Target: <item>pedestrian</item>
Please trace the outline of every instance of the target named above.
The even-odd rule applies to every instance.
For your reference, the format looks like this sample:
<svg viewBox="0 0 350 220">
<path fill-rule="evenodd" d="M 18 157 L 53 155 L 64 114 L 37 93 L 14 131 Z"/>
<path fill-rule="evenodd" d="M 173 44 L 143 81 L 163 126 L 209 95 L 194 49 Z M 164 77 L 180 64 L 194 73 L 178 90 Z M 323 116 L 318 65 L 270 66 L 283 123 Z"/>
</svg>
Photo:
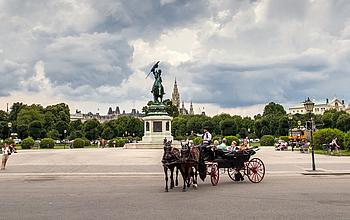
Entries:
<svg viewBox="0 0 350 220">
<path fill-rule="evenodd" d="M 6 164 L 8 160 L 9 156 L 10 154 L 11 156 L 12 150 L 11 144 L 10 146 L 8 143 L 4 143 L 4 145 L 2 147 L 2 161 L 1 170 L 5 170 Z"/>
</svg>

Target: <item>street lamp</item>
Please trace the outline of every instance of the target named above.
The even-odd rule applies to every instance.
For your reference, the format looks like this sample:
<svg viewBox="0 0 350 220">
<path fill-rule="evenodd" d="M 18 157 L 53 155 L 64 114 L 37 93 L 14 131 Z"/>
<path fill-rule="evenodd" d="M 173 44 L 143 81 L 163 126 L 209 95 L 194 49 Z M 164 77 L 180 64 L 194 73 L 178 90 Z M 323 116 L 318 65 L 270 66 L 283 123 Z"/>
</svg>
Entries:
<svg viewBox="0 0 350 220">
<path fill-rule="evenodd" d="M 311 147 L 312 153 L 312 170 L 314 171 L 316 170 L 315 165 L 314 151 L 313 136 L 312 137 L 313 129 L 313 120 L 311 114 L 313 111 L 313 110 L 315 103 L 311 101 L 309 97 L 308 98 L 304 103 L 303 102 L 306 111 L 309 115 L 310 123 L 310 135 L 311 137 L 310 142 L 312 149 Z M 309 129 L 308 127 L 307 129 Z"/>
<path fill-rule="evenodd" d="M 8 123 L 9 133 L 9 139 L 11 137 L 11 133 L 12 123 L 10 122 Z"/>
<path fill-rule="evenodd" d="M 63 136 L 64 145 L 64 150 L 65 148 L 66 143 L 65 139 L 67 131 L 65 128 L 64 133 L 64 138 Z"/>
<path fill-rule="evenodd" d="M 293 117 L 291 113 L 289 113 L 288 116 L 288 123 L 289 127 L 288 132 L 289 137 L 292 137 L 292 123 Z M 294 145 L 293 140 L 289 140 L 289 139 L 288 137 L 289 143 L 287 143 L 291 145 L 292 151 L 294 151 Z"/>
</svg>

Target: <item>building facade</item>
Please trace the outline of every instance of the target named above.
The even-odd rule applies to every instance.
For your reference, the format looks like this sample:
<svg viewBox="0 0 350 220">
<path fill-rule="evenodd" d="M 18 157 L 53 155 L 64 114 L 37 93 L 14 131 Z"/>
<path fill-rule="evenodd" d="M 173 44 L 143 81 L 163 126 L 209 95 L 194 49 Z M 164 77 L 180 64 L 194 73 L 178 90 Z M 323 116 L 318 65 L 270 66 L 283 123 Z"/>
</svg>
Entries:
<svg viewBox="0 0 350 220">
<path fill-rule="evenodd" d="M 350 108 L 345 106 L 345 104 L 344 100 L 339 100 L 339 99 L 335 97 L 330 102 L 328 98 L 324 100 L 320 101 L 311 100 L 315 103 L 314 108 L 312 113 L 316 114 L 321 115 L 326 111 L 329 110 L 334 109 L 338 111 L 346 111 L 350 113 Z M 294 114 L 303 114 L 307 113 L 305 108 L 303 104 L 302 103 L 300 104 L 289 108 L 289 113 L 293 115 Z"/>
<path fill-rule="evenodd" d="M 110 107 L 107 113 L 107 115 L 101 115 L 98 113 L 93 114 L 92 112 L 86 113 L 88 114 L 84 114 L 80 111 L 78 110 L 77 109 L 75 113 L 70 115 L 70 119 L 71 121 L 80 120 L 83 122 L 84 122 L 90 119 L 96 119 L 101 123 L 116 119 L 121 116 L 128 116 L 140 118 L 144 117 L 144 114 L 140 113 L 138 110 L 134 109 L 129 113 L 126 113 L 124 109 L 122 113 L 121 114 L 118 105 L 115 110 L 111 110 L 113 109 Z"/>
</svg>

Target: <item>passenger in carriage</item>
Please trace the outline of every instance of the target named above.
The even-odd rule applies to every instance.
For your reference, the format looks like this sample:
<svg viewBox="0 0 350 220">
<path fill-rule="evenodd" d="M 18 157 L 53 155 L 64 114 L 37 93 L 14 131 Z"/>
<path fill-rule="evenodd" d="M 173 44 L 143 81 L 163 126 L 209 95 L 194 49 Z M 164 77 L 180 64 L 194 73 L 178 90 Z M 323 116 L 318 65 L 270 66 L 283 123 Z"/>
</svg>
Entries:
<svg viewBox="0 0 350 220">
<path fill-rule="evenodd" d="M 241 151 L 245 150 L 249 148 L 249 144 L 248 139 L 244 139 L 242 144 L 240 146 L 239 151 Z"/>
<path fill-rule="evenodd" d="M 222 150 L 223 152 L 227 152 L 228 151 L 227 146 L 228 148 L 227 143 L 227 139 L 225 138 L 223 138 L 222 143 L 219 145 L 217 147 L 218 150 Z"/>
</svg>

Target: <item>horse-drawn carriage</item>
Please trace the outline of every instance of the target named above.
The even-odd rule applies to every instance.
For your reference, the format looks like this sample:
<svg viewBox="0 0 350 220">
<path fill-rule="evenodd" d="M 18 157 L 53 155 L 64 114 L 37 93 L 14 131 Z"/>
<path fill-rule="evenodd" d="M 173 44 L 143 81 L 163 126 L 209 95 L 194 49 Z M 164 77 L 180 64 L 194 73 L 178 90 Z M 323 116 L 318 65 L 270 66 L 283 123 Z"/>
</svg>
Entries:
<svg viewBox="0 0 350 220">
<path fill-rule="evenodd" d="M 210 175 L 212 185 L 215 186 L 218 184 L 220 175 L 220 169 L 222 168 L 227 172 L 229 177 L 234 181 L 243 181 L 246 175 L 250 181 L 254 183 L 258 183 L 262 181 L 265 175 L 265 168 L 264 164 L 262 160 L 258 158 L 254 158 L 250 159 L 260 148 L 249 148 L 244 150 L 232 152 L 226 152 L 219 150 L 214 146 L 209 146 L 204 149 L 203 155 L 206 166 L 207 174 Z"/>
<path fill-rule="evenodd" d="M 197 175 L 199 174 L 200 178 L 204 181 L 207 175 L 210 175 L 212 185 L 215 186 L 219 183 L 220 169 L 222 168 L 227 171 L 230 178 L 234 181 L 240 181 L 244 180 L 244 176 L 247 176 L 250 181 L 254 183 L 258 183 L 262 181 L 265 175 L 265 167 L 263 162 L 258 158 L 249 158 L 259 150 L 259 148 L 249 148 L 245 150 L 234 152 L 224 152 L 218 149 L 213 145 L 204 147 L 196 146 L 190 146 L 189 143 L 182 143 L 182 148 L 179 150 L 171 146 L 171 142 L 164 140 L 164 153 L 162 161 L 165 174 L 166 185 L 165 190 L 168 191 L 168 170 L 170 170 L 170 188 L 173 188 L 178 182 L 176 174 L 176 181 L 174 185 L 173 173 L 175 169 L 177 173 L 179 169 L 181 173 L 184 181 L 183 189 L 185 192 L 192 182 L 194 187 L 197 187 Z"/>
</svg>

